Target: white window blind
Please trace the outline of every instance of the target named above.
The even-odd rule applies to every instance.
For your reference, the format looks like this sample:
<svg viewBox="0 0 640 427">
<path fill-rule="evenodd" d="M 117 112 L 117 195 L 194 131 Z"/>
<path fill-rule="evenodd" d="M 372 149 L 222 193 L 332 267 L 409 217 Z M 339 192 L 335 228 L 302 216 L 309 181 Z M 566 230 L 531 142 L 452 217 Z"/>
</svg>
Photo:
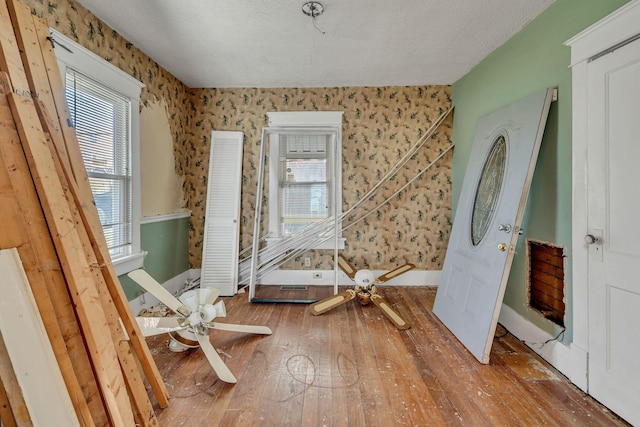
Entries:
<svg viewBox="0 0 640 427">
<path fill-rule="evenodd" d="M 269 235 L 267 242 L 296 234 L 314 224 L 335 216 L 340 217 L 342 211 L 341 200 L 341 180 L 342 149 L 341 140 L 342 112 L 314 111 L 302 112 L 269 112 L 269 169 L 268 186 L 269 216 L 268 221 Z M 333 238 L 328 239 L 322 238 L 322 242 L 318 242 L 317 249 L 333 249 L 335 244 Z M 344 239 L 339 232 L 339 247 L 344 248 Z M 337 206 L 332 206 L 337 199 Z"/>
<path fill-rule="evenodd" d="M 116 273 L 121 275 L 143 266 L 144 254 L 140 245 L 140 173 L 139 114 L 141 89 L 145 85 L 134 78 L 52 28 L 49 32 L 55 41 L 55 52 L 64 86 L 71 119 L 76 132 L 98 212 Z"/>
<path fill-rule="evenodd" d="M 74 125 L 96 205 L 111 256 L 118 257 L 131 253 L 132 235 L 132 189 L 131 166 L 130 123 L 131 104 L 127 98 L 67 66 L 65 91 L 69 109 Z"/>
<path fill-rule="evenodd" d="M 329 168 L 332 163 L 330 156 L 329 135 L 316 135 L 294 134 L 292 135 L 283 135 L 280 145 L 281 156 L 280 177 L 280 186 L 281 190 L 280 201 L 281 235 L 287 236 L 298 233 L 311 224 L 327 218 L 332 210 L 330 206 L 331 184 L 328 178 L 332 175 Z"/>
</svg>

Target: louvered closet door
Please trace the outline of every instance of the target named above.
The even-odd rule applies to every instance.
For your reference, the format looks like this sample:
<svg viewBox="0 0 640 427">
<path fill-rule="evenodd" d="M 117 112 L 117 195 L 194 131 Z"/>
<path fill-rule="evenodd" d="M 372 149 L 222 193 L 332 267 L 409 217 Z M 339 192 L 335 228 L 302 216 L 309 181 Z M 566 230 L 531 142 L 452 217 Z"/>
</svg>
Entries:
<svg viewBox="0 0 640 427">
<path fill-rule="evenodd" d="M 219 289 L 222 296 L 232 296 L 237 292 L 238 272 L 239 225 L 242 168 L 243 140 L 243 132 L 223 131 L 212 131 L 205 220 L 201 280 L 201 286 Z"/>
</svg>

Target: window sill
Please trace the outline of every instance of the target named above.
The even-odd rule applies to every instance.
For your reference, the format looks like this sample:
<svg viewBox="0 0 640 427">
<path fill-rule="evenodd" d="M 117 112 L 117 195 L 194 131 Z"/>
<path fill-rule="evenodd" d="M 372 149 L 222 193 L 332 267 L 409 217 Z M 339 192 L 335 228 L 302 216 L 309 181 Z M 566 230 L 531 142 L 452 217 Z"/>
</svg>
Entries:
<svg viewBox="0 0 640 427">
<path fill-rule="evenodd" d="M 313 250 L 331 250 L 335 249 L 334 240 L 335 239 L 331 238 L 314 247 L 313 246 Z M 268 247 L 271 244 L 276 244 L 283 239 L 279 237 L 269 237 L 265 239 Z M 344 250 L 345 246 L 346 238 L 340 237 L 338 240 L 338 250 Z M 309 243 L 303 247 L 308 247 L 312 245 L 312 242 L 307 242 Z"/>
<path fill-rule="evenodd" d="M 144 258 L 147 254 L 145 250 L 134 254 L 123 256 L 113 260 L 113 265 L 117 275 L 119 276 L 140 268 L 142 268 L 143 264 Z"/>
</svg>

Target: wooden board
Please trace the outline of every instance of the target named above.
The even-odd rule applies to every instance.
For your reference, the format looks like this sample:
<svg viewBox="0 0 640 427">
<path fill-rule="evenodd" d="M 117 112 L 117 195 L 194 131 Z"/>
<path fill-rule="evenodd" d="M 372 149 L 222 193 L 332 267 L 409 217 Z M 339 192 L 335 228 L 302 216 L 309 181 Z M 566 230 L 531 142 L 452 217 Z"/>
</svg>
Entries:
<svg viewBox="0 0 640 427">
<path fill-rule="evenodd" d="M 0 330 L 19 385 L 32 421 L 35 425 L 76 426 L 80 425 L 52 349 L 25 273 L 16 248 L 0 250 L 0 276 L 4 278 L 0 283 Z"/>
<path fill-rule="evenodd" d="M 11 426 L 18 426 L 31 425 L 31 419 L 27 409 L 21 389 L 19 385 L 7 350 L 2 336 L 0 333 L 0 392 L 2 395 L 0 399 L 0 403 L 2 403 L 2 410 L 0 413 L 0 419 L 4 425 Z"/>
</svg>

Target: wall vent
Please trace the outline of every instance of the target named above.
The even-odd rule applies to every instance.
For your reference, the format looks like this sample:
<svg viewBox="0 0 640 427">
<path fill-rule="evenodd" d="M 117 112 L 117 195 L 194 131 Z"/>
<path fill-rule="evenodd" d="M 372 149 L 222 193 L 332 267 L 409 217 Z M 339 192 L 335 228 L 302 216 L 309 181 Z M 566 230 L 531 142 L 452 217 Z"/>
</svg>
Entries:
<svg viewBox="0 0 640 427">
<path fill-rule="evenodd" d="M 565 277 L 564 270 L 565 248 L 543 242 L 527 239 L 528 265 L 528 306 L 557 325 L 564 327 L 565 305 L 564 299 Z"/>
<path fill-rule="evenodd" d="M 281 291 L 304 291 L 308 290 L 308 286 L 302 285 L 284 285 L 280 286 L 280 288 Z"/>
</svg>

